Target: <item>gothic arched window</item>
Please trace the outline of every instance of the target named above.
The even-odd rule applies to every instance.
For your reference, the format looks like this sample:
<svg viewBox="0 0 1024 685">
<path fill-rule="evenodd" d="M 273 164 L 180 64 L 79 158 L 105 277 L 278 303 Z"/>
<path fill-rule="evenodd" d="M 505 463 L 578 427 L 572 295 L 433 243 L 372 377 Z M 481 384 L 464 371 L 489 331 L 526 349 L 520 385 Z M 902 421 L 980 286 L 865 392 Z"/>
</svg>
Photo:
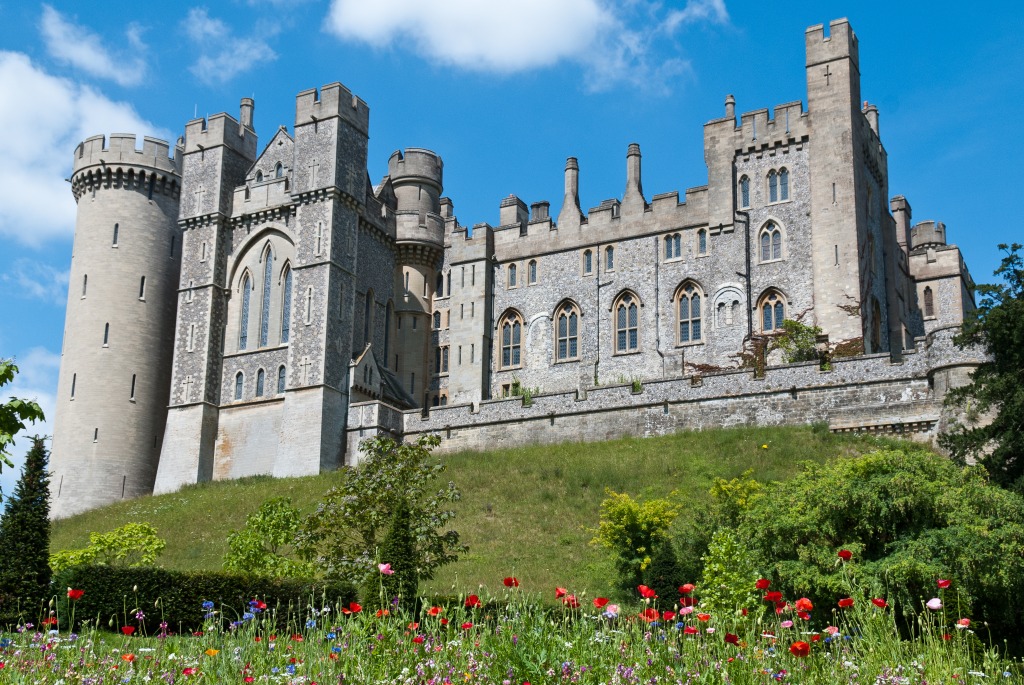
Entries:
<svg viewBox="0 0 1024 685">
<path fill-rule="evenodd" d="M 501 368 L 516 368 L 521 366 L 521 345 L 523 324 L 521 315 L 517 312 L 512 311 L 505 314 L 499 322 L 499 328 L 501 344 Z"/>
<path fill-rule="evenodd" d="M 268 345 L 270 311 L 272 286 L 273 266 L 273 253 L 269 245 L 263 255 L 264 267 L 263 287 L 261 313 L 261 320 L 259 342 L 259 347 L 264 347 Z"/>
<path fill-rule="evenodd" d="M 759 239 L 760 243 L 760 256 L 762 262 L 777 260 L 782 258 L 782 233 L 780 228 L 773 222 L 768 222 L 762 229 Z"/>
<path fill-rule="evenodd" d="M 639 300 L 631 292 L 626 292 L 618 297 L 613 307 L 615 338 L 615 353 L 636 352 L 639 348 L 638 324 L 639 318 Z"/>
<path fill-rule="evenodd" d="M 707 255 L 707 231 L 704 229 L 699 229 L 697 232 L 697 255 Z"/>
<path fill-rule="evenodd" d="M 608 246 L 605 250 L 606 271 L 610 271 L 614 269 L 614 247 Z"/>
<path fill-rule="evenodd" d="M 588 275 L 592 273 L 593 269 L 593 255 L 592 251 L 588 249 L 584 251 L 583 256 L 583 274 Z"/>
<path fill-rule="evenodd" d="M 780 200 L 785 201 L 789 199 L 789 173 L 787 169 L 783 168 L 779 171 Z"/>
<path fill-rule="evenodd" d="M 363 342 L 364 346 L 369 342 L 372 328 L 373 300 L 373 290 L 368 290 L 365 295 L 364 312 Z"/>
<path fill-rule="evenodd" d="M 665 247 L 665 260 L 681 258 L 681 235 L 677 233 L 665 237 L 664 241 Z"/>
<path fill-rule="evenodd" d="M 248 331 L 251 290 L 251 281 L 247 271 L 243 276 L 241 284 L 241 295 L 242 301 L 239 325 L 239 339 L 238 346 L 239 350 L 243 350 L 247 349 L 247 335 Z"/>
<path fill-rule="evenodd" d="M 508 287 L 516 287 L 517 283 L 517 265 L 513 263 L 509 265 L 508 270 Z"/>
<path fill-rule="evenodd" d="M 289 266 L 286 265 L 283 278 L 282 314 L 281 333 L 281 344 L 289 342 L 290 336 L 290 324 L 293 274 Z"/>
<path fill-rule="evenodd" d="M 285 391 L 286 381 L 286 367 L 283 365 L 281 365 L 278 370 L 277 389 L 277 393 L 280 394 Z"/>
<path fill-rule="evenodd" d="M 537 260 L 531 260 L 528 265 L 528 284 L 537 284 Z"/>
<path fill-rule="evenodd" d="M 931 287 L 925 287 L 923 295 L 924 305 L 924 317 L 935 317 L 934 298 Z"/>
<path fill-rule="evenodd" d="M 441 315 L 440 311 L 435 311 L 433 314 L 433 326 L 436 330 L 441 328 Z"/>
<path fill-rule="evenodd" d="M 762 297 L 760 307 L 762 323 L 762 332 L 768 333 L 775 332 L 782 330 L 782 325 L 785 319 L 785 301 L 781 294 L 773 290 L 768 292 Z"/>
<path fill-rule="evenodd" d="M 676 293 L 678 322 L 678 345 L 702 341 L 702 295 L 698 286 L 692 282 L 685 282 Z"/>
<path fill-rule="evenodd" d="M 275 167 L 275 178 L 281 178 L 283 175 L 283 167 L 282 163 L 278 162 Z"/>
<path fill-rule="evenodd" d="M 256 388 L 256 397 L 262 397 L 264 393 L 265 377 L 265 373 L 262 368 L 257 371 Z"/>
<path fill-rule="evenodd" d="M 557 309 L 555 320 L 556 348 L 556 360 L 561 361 L 579 358 L 579 340 L 578 336 L 580 313 L 578 308 L 574 303 L 566 302 Z"/>
<path fill-rule="evenodd" d="M 748 208 L 750 205 L 750 179 L 744 175 L 740 180 L 739 184 L 740 192 L 740 204 L 741 208 Z"/>
<path fill-rule="evenodd" d="M 778 175 L 775 170 L 771 170 L 768 174 L 769 201 L 773 203 L 778 201 Z"/>
<path fill-rule="evenodd" d="M 241 400 L 242 398 L 244 379 L 243 373 L 240 371 L 236 373 L 235 381 L 234 400 Z"/>
<path fill-rule="evenodd" d="M 444 297 L 444 274 L 439 272 L 437 275 L 436 280 L 435 297 Z"/>
</svg>

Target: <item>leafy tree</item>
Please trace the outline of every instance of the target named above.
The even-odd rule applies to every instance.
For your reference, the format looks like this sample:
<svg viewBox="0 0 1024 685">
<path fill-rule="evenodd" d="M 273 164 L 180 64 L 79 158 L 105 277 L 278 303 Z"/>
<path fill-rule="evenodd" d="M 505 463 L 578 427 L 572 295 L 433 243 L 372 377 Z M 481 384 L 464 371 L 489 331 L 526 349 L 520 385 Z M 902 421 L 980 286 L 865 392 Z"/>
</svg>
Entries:
<svg viewBox="0 0 1024 685">
<path fill-rule="evenodd" d="M 836 555 L 841 548 L 851 551 L 857 584 L 872 597 L 883 597 L 902 612 L 920 611 L 920 600 L 935 596 L 937 578 L 950 578 L 963 616 L 986 620 L 1013 635 L 1024 620 L 1024 497 L 989 484 L 982 468 L 961 468 L 940 455 L 924 451 L 884 450 L 853 458 L 843 458 L 824 464 L 806 463 L 803 472 L 787 482 L 770 484 L 740 517 L 738 536 L 757 556 L 759 565 L 788 598 L 805 594 L 828 606 L 849 593 L 850 570 Z M 947 593 L 947 604 L 956 605 Z"/>
<path fill-rule="evenodd" d="M 460 499 L 461 493 L 452 481 L 435 490 L 431 489 L 446 470 L 442 463 L 432 460 L 430 451 L 440 443 L 439 436 L 421 436 L 415 443 L 399 444 L 387 437 L 371 438 L 360 444 L 367 458 L 357 467 L 341 471 L 341 482 L 327 493 L 316 511 L 305 520 L 298 538 L 300 550 L 330 576 L 362 585 L 371 572 L 376 573 L 376 551 L 392 520 L 395 511 L 403 501 L 408 504 L 411 529 L 415 538 L 415 555 L 419 579 L 431 579 L 437 568 L 457 560 L 459 553 L 465 550 L 456 531 L 446 529 L 456 514 L 449 506 Z"/>
<path fill-rule="evenodd" d="M 686 580 L 681 569 L 672 539 L 667 538 L 656 545 L 650 563 L 645 570 L 643 582 L 655 591 L 664 606 L 672 606 L 673 597 L 678 597 L 678 589 Z"/>
<path fill-rule="evenodd" d="M 158 536 L 156 529 L 150 523 L 131 523 L 106 533 L 90 532 L 90 543 L 86 548 L 60 551 L 50 556 L 49 564 L 54 573 L 79 565 L 113 565 L 134 568 L 153 565 L 166 546 L 166 542 Z"/>
<path fill-rule="evenodd" d="M 310 578 L 316 575 L 314 566 L 296 556 L 294 541 L 302 526 L 302 517 L 298 509 L 291 505 L 291 498 L 278 497 L 266 500 L 257 511 L 247 516 L 245 527 L 240 531 L 232 531 L 227 539 L 229 549 L 224 559 L 224 569 L 231 572 L 246 573 L 285 578 Z"/>
<path fill-rule="evenodd" d="M 8 447 L 14 445 L 14 437 L 19 431 L 24 430 L 26 421 L 35 422 L 44 420 L 44 416 L 41 408 L 36 402 L 28 401 L 12 397 L 5 403 L 0 403 L 0 471 L 3 466 L 14 467 L 8 452 Z M 11 383 L 18 372 L 18 367 L 10 360 L 0 359 L 0 388 Z"/>
<path fill-rule="evenodd" d="M 669 530 L 681 508 L 667 499 L 635 500 L 627 494 L 606 489 L 607 498 L 601 503 L 601 515 L 598 528 L 591 530 L 595 535 L 590 544 L 602 546 L 612 552 L 622 585 L 626 588 L 642 583 L 644 571 L 651 562 L 653 551 L 659 543 L 669 541 Z"/>
<path fill-rule="evenodd" d="M 785 319 L 782 324 L 782 333 L 773 339 L 773 347 L 782 350 L 786 363 L 793 363 L 818 360 L 817 337 L 823 333 L 820 327 L 807 325 L 795 320 Z"/>
<path fill-rule="evenodd" d="M 995 274 L 1003 277 L 1004 283 L 977 286 L 982 298 L 978 308 L 964 323 L 961 332 L 954 340 L 959 347 L 980 346 L 990 355 L 973 373 L 971 384 L 952 390 L 947 396 L 947 403 L 969 409 L 971 414 L 980 416 L 995 409 L 995 417 L 986 425 L 960 425 L 940 438 L 940 445 L 949 451 L 953 459 L 962 465 L 972 459 L 985 466 L 995 483 L 1024 494 L 1024 257 L 1020 253 L 1024 245 L 999 245 L 1006 255 Z"/>
<path fill-rule="evenodd" d="M 395 511 L 389 530 L 380 547 L 379 559 L 381 563 L 388 564 L 391 573 L 370 574 L 365 593 L 366 603 L 369 607 L 382 608 L 394 601 L 399 605 L 411 610 L 415 608 L 418 588 L 418 562 L 416 548 L 416 541 L 411 528 L 411 518 L 409 504 L 402 499 Z"/>
<path fill-rule="evenodd" d="M 6 511 L 0 521 L 0 621 L 17 620 L 20 611 L 33 618 L 49 595 L 51 575 L 48 559 L 50 536 L 49 505 L 49 475 L 46 469 L 48 456 L 44 437 L 34 436 L 20 477 L 8 502 Z"/>
<path fill-rule="evenodd" d="M 704 565 L 698 588 L 702 608 L 713 613 L 720 612 L 733 613 L 756 605 L 757 598 L 754 592 L 755 584 L 760 576 L 756 567 L 756 557 L 748 547 L 740 541 L 737 535 L 728 528 L 721 528 L 713 534 L 703 561 Z"/>
</svg>

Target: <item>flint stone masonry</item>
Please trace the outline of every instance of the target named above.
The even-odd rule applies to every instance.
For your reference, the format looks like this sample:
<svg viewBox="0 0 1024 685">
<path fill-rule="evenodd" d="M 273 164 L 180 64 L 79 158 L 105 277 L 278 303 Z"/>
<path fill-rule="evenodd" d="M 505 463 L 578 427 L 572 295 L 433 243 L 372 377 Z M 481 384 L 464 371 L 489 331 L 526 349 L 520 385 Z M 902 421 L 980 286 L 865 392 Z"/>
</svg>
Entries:
<svg viewBox="0 0 1024 685">
<path fill-rule="evenodd" d="M 258 474 L 301 476 L 359 462 L 359 440 L 384 433 L 404 440 L 439 432 L 445 451 L 513 444 L 656 434 L 687 428 L 828 421 L 833 430 L 903 431 L 930 440 L 953 420 L 940 406 L 947 389 L 966 383 L 977 356 L 954 348 L 948 339 L 974 306 L 974 283 L 944 224 L 929 220 L 914 224 L 906 197 L 889 197 L 887 155 L 879 135 L 879 109 L 860 98 L 859 41 L 844 18 L 805 31 L 806 99 L 738 113 L 734 96 L 702 129 L 708 183 L 679 190 L 644 188 L 640 145 L 626 147 L 624 184 L 603 191 L 610 198 L 587 210 L 578 201 L 587 160 L 566 159 L 563 188 L 548 189 L 555 203 L 508 193 L 494 200 L 493 221 L 461 225 L 445 192 L 443 159 L 429 148 L 407 147 L 389 155 L 387 175 L 374 185 L 367 173 L 369 106 L 338 82 L 297 94 L 292 129 L 279 125 L 261 148 L 254 129 L 254 100 L 242 98 L 237 118 L 225 113 L 188 121 L 177 144 L 123 134 L 91 137 L 76 147 L 71 187 L 78 210 L 53 452 L 55 517 L 150 492 L 171 492 L 188 483 Z M 817 349 L 835 360 L 827 372 L 814 363 L 783 366 L 781 349 L 761 357 L 778 332 L 781 318 L 821 328 Z M 617 305 L 628 297 L 636 306 L 635 345 L 618 346 Z M 559 355 L 558 315 L 567 307 L 578 314 L 574 354 Z M 503 323 L 522 320 L 518 363 L 503 360 Z M 141 276 L 147 277 L 144 298 L 136 297 Z M 533 399 L 502 398 L 524 389 Z M 109 322 L 109 345 L 100 341 Z"/>
</svg>

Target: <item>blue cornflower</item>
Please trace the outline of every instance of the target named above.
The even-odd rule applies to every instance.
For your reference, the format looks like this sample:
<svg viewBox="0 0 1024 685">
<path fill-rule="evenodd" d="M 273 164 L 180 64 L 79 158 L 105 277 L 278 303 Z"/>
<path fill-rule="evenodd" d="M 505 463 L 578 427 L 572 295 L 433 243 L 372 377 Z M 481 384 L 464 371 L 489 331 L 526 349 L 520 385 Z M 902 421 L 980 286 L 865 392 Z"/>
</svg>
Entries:
<svg viewBox="0 0 1024 685">
<path fill-rule="evenodd" d="M 245 612 L 242 617 L 243 621 L 247 621 L 251 620 L 255 617 L 253 613 L 249 612 Z"/>
<path fill-rule="evenodd" d="M 329 639 L 333 639 L 336 637 L 336 633 L 332 631 L 332 632 L 327 633 L 326 638 Z"/>
<path fill-rule="evenodd" d="M 674 625 L 677 630 L 681 630 L 685 627 L 685 623 L 683 622 L 678 622 Z"/>
<path fill-rule="evenodd" d="M 306 627 L 309 628 L 315 628 L 316 626 L 316 621 L 312 619 L 308 619 L 306 623 Z"/>
<path fill-rule="evenodd" d="M 204 601 L 202 604 L 202 608 L 206 610 L 210 610 L 214 607 L 214 603 L 211 601 Z"/>
<path fill-rule="evenodd" d="M 286 668 L 288 673 L 293 675 L 296 671 L 296 669 L 295 665 L 289 664 Z"/>
</svg>

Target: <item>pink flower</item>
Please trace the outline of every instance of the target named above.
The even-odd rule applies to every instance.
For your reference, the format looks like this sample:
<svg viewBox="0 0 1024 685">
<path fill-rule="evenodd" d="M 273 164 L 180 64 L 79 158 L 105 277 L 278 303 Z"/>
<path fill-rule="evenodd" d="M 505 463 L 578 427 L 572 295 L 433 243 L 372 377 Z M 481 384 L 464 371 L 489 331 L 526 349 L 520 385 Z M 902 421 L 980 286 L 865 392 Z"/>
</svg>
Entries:
<svg viewBox="0 0 1024 685">
<path fill-rule="evenodd" d="M 794 624 L 792 620 L 787 620 L 782 622 L 781 622 L 780 626 L 783 628 L 791 628 Z"/>
<path fill-rule="evenodd" d="M 972 621 L 968 618 L 962 618 L 957 621 L 956 627 L 960 629 L 968 628 Z"/>
<path fill-rule="evenodd" d="M 685 606 L 680 609 L 679 614 L 681 616 L 687 615 L 691 614 L 694 610 L 695 609 L 691 606 Z"/>
<path fill-rule="evenodd" d="M 386 575 L 392 575 L 394 572 L 391 567 L 391 563 L 381 563 L 383 564 L 378 564 L 378 568 L 381 574 Z"/>
<path fill-rule="evenodd" d="M 839 633 L 839 629 L 837 627 L 833 626 L 829 626 L 824 629 L 824 632 L 828 633 L 828 634 L 833 636 Z"/>
<path fill-rule="evenodd" d="M 942 601 L 938 598 L 931 598 L 926 604 L 927 608 L 934 611 L 939 611 L 942 607 Z"/>
</svg>

